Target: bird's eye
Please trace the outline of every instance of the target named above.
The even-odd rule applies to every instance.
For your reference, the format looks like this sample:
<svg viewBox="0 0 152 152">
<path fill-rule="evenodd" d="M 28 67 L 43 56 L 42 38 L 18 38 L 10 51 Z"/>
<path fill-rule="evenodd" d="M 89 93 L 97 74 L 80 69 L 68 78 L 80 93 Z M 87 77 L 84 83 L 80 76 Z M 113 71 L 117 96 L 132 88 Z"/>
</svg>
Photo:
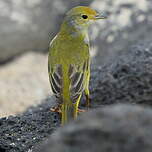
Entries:
<svg viewBox="0 0 152 152">
<path fill-rule="evenodd" d="M 89 17 L 86 15 L 82 15 L 83 20 L 84 19 L 87 19 Z"/>
</svg>

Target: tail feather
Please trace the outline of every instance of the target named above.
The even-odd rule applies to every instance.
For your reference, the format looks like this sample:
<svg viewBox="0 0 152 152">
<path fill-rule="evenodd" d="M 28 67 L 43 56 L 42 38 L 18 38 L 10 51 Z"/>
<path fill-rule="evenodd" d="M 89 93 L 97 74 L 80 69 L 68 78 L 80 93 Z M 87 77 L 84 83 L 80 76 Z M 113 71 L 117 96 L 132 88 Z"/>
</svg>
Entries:
<svg viewBox="0 0 152 152">
<path fill-rule="evenodd" d="M 72 103 L 72 104 L 63 103 L 61 110 L 62 112 L 62 125 L 66 124 L 67 123 L 72 120 L 77 118 L 77 114 L 78 108 L 75 102 L 75 104 Z"/>
</svg>

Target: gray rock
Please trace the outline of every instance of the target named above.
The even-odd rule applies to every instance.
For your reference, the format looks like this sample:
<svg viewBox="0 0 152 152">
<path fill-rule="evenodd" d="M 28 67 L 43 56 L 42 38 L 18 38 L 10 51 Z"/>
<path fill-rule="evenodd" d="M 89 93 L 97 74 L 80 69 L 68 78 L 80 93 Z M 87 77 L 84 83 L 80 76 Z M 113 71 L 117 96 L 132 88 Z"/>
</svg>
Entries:
<svg viewBox="0 0 152 152">
<path fill-rule="evenodd" d="M 94 0 L 91 4 L 90 6 L 96 9 L 100 12 L 106 11 L 109 15 L 108 19 L 99 21 L 92 27 L 91 38 L 93 48 L 92 53 L 94 54 L 95 58 L 94 62 L 96 62 L 99 64 L 103 64 L 103 63 L 117 52 L 124 51 L 130 46 L 133 44 L 137 43 L 140 39 L 141 41 L 146 40 L 152 40 L 152 7 L 152 0 L 141 0 L 140 2 L 137 0 L 129 0 L 125 1 L 119 0 Z"/>
<path fill-rule="evenodd" d="M 148 108 L 143 108 L 138 106 L 128 105 L 115 105 L 111 106 L 101 109 L 97 109 L 91 112 L 87 113 L 81 117 L 76 121 L 64 127 L 59 129 L 53 134 L 52 134 L 51 138 L 46 141 L 33 152 L 81 152 L 79 151 L 88 152 L 128 152 L 151 152 L 152 146 L 152 131 L 151 133 L 152 125 L 152 121 L 151 117 L 152 113 L 152 110 Z"/>
<path fill-rule="evenodd" d="M 27 151 L 30 149 L 39 142 L 47 137 L 60 125 L 59 116 L 59 115 L 55 113 L 50 111 L 50 107 L 56 103 L 54 103 L 54 98 L 52 97 L 44 101 L 47 103 L 44 103 L 36 107 L 32 107 L 28 109 L 25 113 L 15 116 L 12 116 L 0 118 L 0 152 L 29 152 L 31 151 Z"/>
<path fill-rule="evenodd" d="M 32 52 L 29 52 L 25 53 L 8 64 L 5 64 L 5 66 L 0 66 L 0 117 L 2 117 L 12 115 L 16 115 L 17 113 L 21 113 L 26 110 L 29 106 L 37 105 L 47 96 L 52 94 L 48 78 L 47 60 L 47 56 L 41 53 Z M 11 102 L 11 107 L 10 105 Z"/>
<path fill-rule="evenodd" d="M 120 53 L 116 53 L 118 54 L 110 60 L 108 60 L 105 64 L 105 65 L 97 67 L 98 68 L 92 68 L 91 81 L 90 86 L 92 105 L 94 107 L 98 107 L 102 105 L 117 103 L 131 103 L 136 104 L 134 103 L 152 105 L 152 43 L 150 42 L 145 43 L 143 44 L 138 44 L 133 46 L 124 52 Z"/>
<path fill-rule="evenodd" d="M 81 5 L 87 5 L 91 2 L 89 0 L 82 2 L 79 0 L 72 1 L 62 0 L 31 0 L 33 1 L 27 0 L 22 1 L 16 0 L 1 0 L 0 3 L 0 62 L 7 60 L 15 55 L 25 51 L 34 50 L 36 51 L 40 50 L 42 51 L 48 48 L 49 44 L 49 42 L 56 33 L 59 27 L 60 23 L 63 18 L 63 14 L 70 8 L 74 6 Z"/>
</svg>

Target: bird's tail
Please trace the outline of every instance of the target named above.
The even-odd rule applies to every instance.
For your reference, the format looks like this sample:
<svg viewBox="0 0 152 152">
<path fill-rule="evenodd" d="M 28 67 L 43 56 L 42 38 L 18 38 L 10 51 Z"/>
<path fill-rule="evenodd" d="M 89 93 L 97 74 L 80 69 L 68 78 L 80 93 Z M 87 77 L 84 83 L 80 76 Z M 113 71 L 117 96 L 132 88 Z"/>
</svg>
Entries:
<svg viewBox="0 0 152 152">
<path fill-rule="evenodd" d="M 67 103 L 64 102 L 62 105 L 61 109 L 62 113 L 62 125 L 63 125 L 67 123 L 72 120 L 77 118 L 78 107 L 77 103 L 73 103 L 75 104 L 71 103 L 72 104 Z"/>
</svg>

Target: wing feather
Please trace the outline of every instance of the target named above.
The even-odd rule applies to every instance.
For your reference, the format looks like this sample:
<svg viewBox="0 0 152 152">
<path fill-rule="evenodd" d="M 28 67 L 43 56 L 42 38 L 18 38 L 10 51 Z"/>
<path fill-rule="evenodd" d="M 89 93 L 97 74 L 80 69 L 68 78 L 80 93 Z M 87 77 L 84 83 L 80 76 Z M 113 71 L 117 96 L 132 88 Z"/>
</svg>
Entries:
<svg viewBox="0 0 152 152">
<path fill-rule="evenodd" d="M 48 65 L 49 73 L 49 78 L 51 85 L 52 90 L 56 97 L 60 97 L 61 93 L 62 85 L 62 67 L 59 63 L 58 65 L 56 65 L 54 69 L 51 69 L 49 64 L 49 67 Z"/>
<path fill-rule="evenodd" d="M 70 65 L 69 70 L 69 77 L 71 81 L 70 82 L 70 95 L 72 102 L 76 102 L 76 101 L 82 92 L 84 91 L 85 87 L 85 73 L 88 67 L 87 68 L 88 63 L 87 63 L 88 61 L 88 60 L 84 62 L 81 68 L 81 69 L 83 70 L 79 70 L 80 68 L 76 68 L 74 65 Z"/>
</svg>

